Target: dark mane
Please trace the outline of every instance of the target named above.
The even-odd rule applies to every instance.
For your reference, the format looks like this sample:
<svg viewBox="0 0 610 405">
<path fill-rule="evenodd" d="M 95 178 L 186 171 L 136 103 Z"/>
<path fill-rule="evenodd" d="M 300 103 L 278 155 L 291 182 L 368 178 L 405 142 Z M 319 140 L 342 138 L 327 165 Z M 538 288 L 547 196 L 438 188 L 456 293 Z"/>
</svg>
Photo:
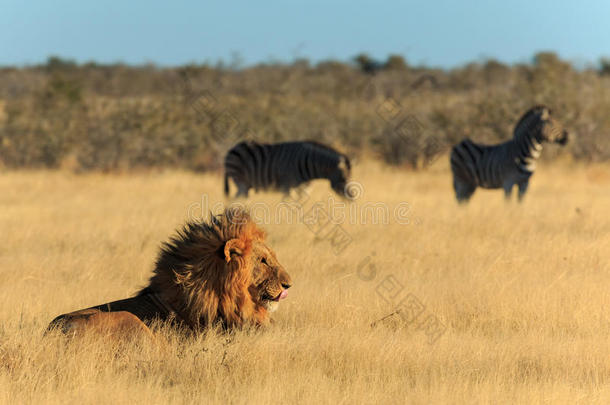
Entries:
<svg viewBox="0 0 610 405">
<path fill-rule="evenodd" d="M 162 294 L 169 305 L 176 310 L 193 329 L 220 321 L 229 326 L 239 324 L 244 320 L 254 319 L 260 322 L 267 317 L 266 310 L 255 305 L 248 290 L 252 265 L 248 258 L 253 241 L 264 241 L 265 234 L 254 222 L 245 210 L 235 208 L 225 210 L 224 214 L 212 215 L 209 221 L 189 222 L 163 245 L 156 261 L 152 276 L 147 286 L 140 291 L 139 296 L 153 291 Z M 226 251 L 226 243 L 231 240 L 240 240 L 242 244 L 242 258 L 229 262 L 225 261 Z"/>
<path fill-rule="evenodd" d="M 347 155 L 344 154 L 329 146 L 324 144 L 317 141 L 309 140 L 305 141 L 303 141 L 304 144 L 308 144 L 310 145 L 315 149 L 320 150 L 341 156 L 345 159 L 348 169 L 351 169 L 351 163 Z"/>
<path fill-rule="evenodd" d="M 539 114 L 545 109 L 550 110 L 547 106 L 543 105 L 535 105 L 535 106 L 531 108 L 523 114 L 515 126 L 514 133 L 516 135 L 524 124 L 529 121 L 532 116 L 535 115 Z"/>
</svg>

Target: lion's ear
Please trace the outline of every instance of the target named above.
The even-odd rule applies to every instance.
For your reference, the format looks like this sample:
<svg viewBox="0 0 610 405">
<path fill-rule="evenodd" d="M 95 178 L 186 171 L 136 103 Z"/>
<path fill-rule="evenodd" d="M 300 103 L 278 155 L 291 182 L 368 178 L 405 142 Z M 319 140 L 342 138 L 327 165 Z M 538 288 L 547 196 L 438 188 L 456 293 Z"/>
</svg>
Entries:
<svg viewBox="0 0 610 405">
<path fill-rule="evenodd" d="M 243 241 L 239 239 L 231 239 L 225 243 L 224 249 L 225 259 L 227 263 L 231 261 L 232 256 L 235 255 L 242 256 L 244 252 L 245 246 Z"/>
</svg>

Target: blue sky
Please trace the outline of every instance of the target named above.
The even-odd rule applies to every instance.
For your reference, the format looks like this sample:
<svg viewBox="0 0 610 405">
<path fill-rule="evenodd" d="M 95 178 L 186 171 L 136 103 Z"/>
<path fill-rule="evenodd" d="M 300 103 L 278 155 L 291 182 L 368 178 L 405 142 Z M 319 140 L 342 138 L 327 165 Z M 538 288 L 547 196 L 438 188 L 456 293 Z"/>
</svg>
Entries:
<svg viewBox="0 0 610 405">
<path fill-rule="evenodd" d="M 597 62 L 601 56 L 610 56 L 610 0 L 585 0 L 577 2 L 543 0 L 477 1 L 473 0 L 383 1 L 338 0 L 318 1 L 275 0 L 251 1 L 151 1 L 132 0 L 114 1 L 34 0 L 30 1 L 0 0 L 0 65 L 29 64 L 44 61 L 50 55 L 57 55 L 82 62 L 93 60 L 105 63 L 121 61 L 132 64 L 152 62 L 162 65 L 176 65 L 192 62 L 229 61 L 238 53 L 245 64 L 275 61 L 289 61 L 303 56 L 315 62 L 327 59 L 347 60 L 362 51 L 383 60 L 389 53 L 401 54 L 411 63 L 449 68 L 469 62 L 493 58 L 506 62 L 528 62 L 536 51 L 552 50 L 580 65 Z"/>
</svg>

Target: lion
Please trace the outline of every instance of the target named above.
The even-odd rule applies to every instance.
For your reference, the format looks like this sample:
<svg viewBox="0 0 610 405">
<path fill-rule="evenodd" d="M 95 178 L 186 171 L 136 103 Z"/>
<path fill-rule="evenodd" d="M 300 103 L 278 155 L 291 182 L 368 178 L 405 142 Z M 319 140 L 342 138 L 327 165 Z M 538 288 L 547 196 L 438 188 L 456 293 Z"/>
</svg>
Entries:
<svg viewBox="0 0 610 405">
<path fill-rule="evenodd" d="M 265 242 L 265 234 L 252 220 L 246 211 L 234 208 L 225 210 L 221 215 L 212 215 L 209 222 L 189 222 L 168 241 L 163 244 L 148 285 L 142 289 L 133 297 L 61 315 L 55 318 L 46 331 L 58 329 L 67 334 L 78 334 L 88 331 L 132 334 L 137 332 L 152 336 L 150 327 L 153 322 L 167 322 L 170 326 L 198 332 L 209 326 L 220 324 L 224 328 L 240 327 L 248 324 L 265 327 L 270 321 L 270 313 L 276 310 L 280 300 L 285 299 L 292 282 L 290 276 L 279 262 L 274 252 Z"/>
</svg>

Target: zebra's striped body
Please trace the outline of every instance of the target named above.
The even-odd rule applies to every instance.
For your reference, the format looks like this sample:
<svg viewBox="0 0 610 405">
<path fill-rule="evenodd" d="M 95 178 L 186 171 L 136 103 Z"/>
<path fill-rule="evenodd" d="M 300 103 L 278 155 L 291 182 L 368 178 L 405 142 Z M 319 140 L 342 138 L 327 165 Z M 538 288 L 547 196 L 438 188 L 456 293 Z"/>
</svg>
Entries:
<svg viewBox="0 0 610 405">
<path fill-rule="evenodd" d="M 496 145 L 480 145 L 467 138 L 453 147 L 450 156 L 450 160 L 453 177 L 453 184 L 457 200 L 461 202 L 467 202 L 478 187 L 490 189 L 504 188 L 506 198 L 510 198 L 513 186 L 518 184 L 520 201 L 527 190 L 529 180 L 535 169 L 535 161 L 540 156 L 543 142 L 554 142 L 564 145 L 567 141 L 567 133 L 555 119 L 551 118 L 551 111 L 543 106 L 536 106 L 525 113 L 516 126 L 512 140 Z"/>
<path fill-rule="evenodd" d="M 344 155 L 327 146 L 314 142 L 291 142 L 272 144 L 265 144 L 247 141 L 238 144 L 229 151 L 225 158 L 225 195 L 229 195 L 229 178 L 233 179 L 238 189 L 237 196 L 247 196 L 249 189 L 261 190 L 274 189 L 287 193 L 290 189 L 314 179 L 328 179 L 334 191 L 343 196 L 345 187 L 349 177 L 351 168 L 349 159 Z"/>
</svg>

